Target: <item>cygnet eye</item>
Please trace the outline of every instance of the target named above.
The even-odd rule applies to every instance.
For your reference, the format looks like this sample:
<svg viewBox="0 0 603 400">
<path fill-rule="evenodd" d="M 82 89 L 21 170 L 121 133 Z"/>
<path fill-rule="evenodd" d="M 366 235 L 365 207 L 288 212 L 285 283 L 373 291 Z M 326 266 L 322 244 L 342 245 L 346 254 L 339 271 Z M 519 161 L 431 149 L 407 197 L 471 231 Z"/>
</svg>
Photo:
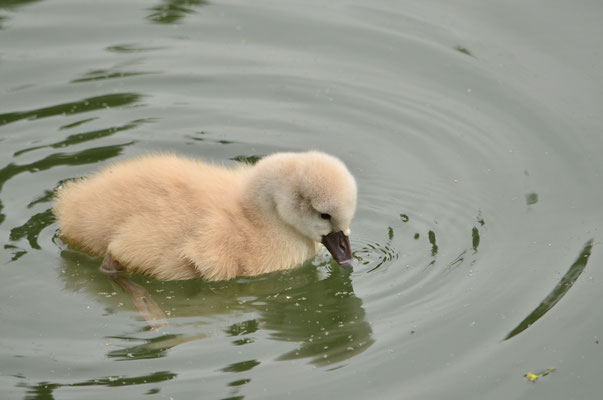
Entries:
<svg viewBox="0 0 603 400">
<path fill-rule="evenodd" d="M 322 219 L 329 220 L 331 219 L 331 215 L 327 213 L 321 213 L 320 216 Z"/>
</svg>

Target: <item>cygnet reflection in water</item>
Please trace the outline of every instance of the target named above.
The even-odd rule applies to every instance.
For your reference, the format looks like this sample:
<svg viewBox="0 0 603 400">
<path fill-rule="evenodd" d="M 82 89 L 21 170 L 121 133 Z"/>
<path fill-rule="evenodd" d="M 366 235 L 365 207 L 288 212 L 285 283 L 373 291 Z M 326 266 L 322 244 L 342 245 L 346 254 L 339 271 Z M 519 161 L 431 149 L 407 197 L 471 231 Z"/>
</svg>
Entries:
<svg viewBox="0 0 603 400">
<path fill-rule="evenodd" d="M 170 325 L 169 333 L 153 333 L 140 326 L 141 331 L 131 332 L 131 324 L 112 327 L 109 339 L 121 343 L 108 350 L 107 357 L 119 360 L 145 359 L 167 356 L 170 348 L 209 337 L 222 336 L 236 346 L 249 345 L 260 340 L 278 340 L 296 345 L 280 355 L 269 355 L 280 360 L 305 359 L 317 365 L 328 365 L 351 358 L 367 349 L 374 343 L 371 327 L 367 320 L 362 300 L 356 296 L 349 272 L 319 257 L 321 269 L 307 263 L 298 269 L 251 278 L 241 278 L 228 281 L 210 282 L 198 279 L 185 281 L 160 281 L 139 276 L 133 278 L 145 287 L 168 314 Z M 97 269 L 97 260 L 66 248 L 61 254 L 63 266 L 60 276 L 66 289 L 91 297 L 102 304 L 107 314 L 132 311 L 132 307 L 122 294 L 115 292 L 110 283 Z M 225 321 L 229 322 L 221 328 L 215 329 Z M 269 332 L 268 337 L 262 331 Z"/>
</svg>

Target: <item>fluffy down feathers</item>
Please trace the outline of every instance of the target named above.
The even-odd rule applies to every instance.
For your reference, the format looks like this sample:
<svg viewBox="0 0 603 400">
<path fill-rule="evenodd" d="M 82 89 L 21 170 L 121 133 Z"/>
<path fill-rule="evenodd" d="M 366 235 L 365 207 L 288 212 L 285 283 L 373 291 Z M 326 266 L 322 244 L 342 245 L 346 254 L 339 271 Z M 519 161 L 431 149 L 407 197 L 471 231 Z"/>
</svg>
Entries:
<svg viewBox="0 0 603 400">
<path fill-rule="evenodd" d="M 253 166 L 241 165 L 229 168 L 172 155 L 150 155 L 112 165 L 91 176 L 66 183 L 57 191 L 54 209 L 64 240 L 100 257 L 108 252 L 128 272 L 152 275 L 162 279 L 183 279 L 202 277 L 208 280 L 223 280 L 241 276 L 251 276 L 294 267 L 317 254 L 323 237 L 332 232 L 343 231 L 347 236 L 356 205 L 356 185 L 354 179 L 342 162 L 331 156 L 319 152 L 279 153 L 266 157 Z"/>
</svg>

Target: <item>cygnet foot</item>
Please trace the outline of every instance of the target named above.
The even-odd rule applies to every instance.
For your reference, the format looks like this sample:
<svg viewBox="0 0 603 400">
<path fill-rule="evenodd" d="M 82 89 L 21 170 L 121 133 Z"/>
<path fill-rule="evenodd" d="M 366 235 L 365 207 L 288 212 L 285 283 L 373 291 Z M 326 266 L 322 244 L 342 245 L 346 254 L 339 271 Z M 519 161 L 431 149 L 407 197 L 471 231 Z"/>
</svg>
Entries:
<svg viewBox="0 0 603 400">
<path fill-rule="evenodd" d="M 158 305 L 144 288 L 128 279 L 120 275 L 121 269 L 119 262 L 113 258 L 109 252 L 107 252 L 101 264 L 101 271 L 122 288 L 130 297 L 133 303 L 152 330 L 158 329 L 167 325 L 167 317 Z"/>
</svg>

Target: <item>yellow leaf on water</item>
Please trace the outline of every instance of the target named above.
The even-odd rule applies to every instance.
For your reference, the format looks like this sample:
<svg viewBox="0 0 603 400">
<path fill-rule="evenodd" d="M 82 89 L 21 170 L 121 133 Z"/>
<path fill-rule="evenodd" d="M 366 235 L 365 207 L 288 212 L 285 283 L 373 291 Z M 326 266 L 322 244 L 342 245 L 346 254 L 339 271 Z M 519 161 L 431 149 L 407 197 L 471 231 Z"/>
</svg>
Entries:
<svg viewBox="0 0 603 400">
<path fill-rule="evenodd" d="M 534 382 L 538 379 L 549 374 L 554 371 L 555 371 L 555 368 L 550 368 L 546 370 L 545 371 L 538 374 L 533 373 L 529 372 L 524 375 L 524 377 L 528 379 L 530 382 Z"/>
</svg>

